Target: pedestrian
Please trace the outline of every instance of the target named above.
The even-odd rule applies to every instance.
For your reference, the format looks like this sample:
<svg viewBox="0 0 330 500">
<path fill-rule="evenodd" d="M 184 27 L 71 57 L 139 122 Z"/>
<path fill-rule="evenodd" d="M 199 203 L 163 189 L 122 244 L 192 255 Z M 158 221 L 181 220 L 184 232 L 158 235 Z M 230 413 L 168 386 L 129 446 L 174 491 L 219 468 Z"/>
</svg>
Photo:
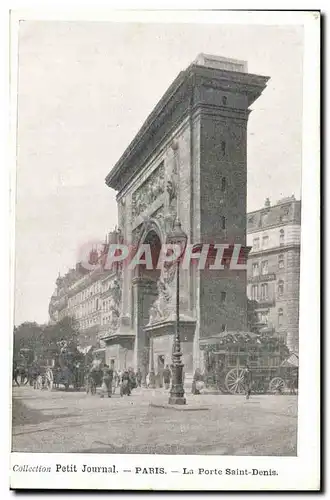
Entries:
<svg viewBox="0 0 330 500">
<path fill-rule="evenodd" d="M 246 365 L 243 372 L 243 378 L 244 388 L 247 401 L 249 399 L 251 394 L 252 378 L 252 373 L 248 365 Z"/>
<path fill-rule="evenodd" d="M 136 377 L 137 387 L 141 387 L 142 379 L 142 373 L 139 367 L 136 374 Z"/>
<path fill-rule="evenodd" d="M 14 360 L 13 365 L 13 381 L 17 384 L 15 385 L 20 386 L 20 384 L 17 379 L 17 378 L 19 371 L 18 366 L 17 368 L 17 364 Z"/>
<path fill-rule="evenodd" d="M 115 394 L 116 387 L 118 386 L 118 373 L 117 371 L 113 369 L 113 373 L 112 390 L 112 394 Z"/>
<path fill-rule="evenodd" d="M 31 369 L 31 376 L 34 390 L 38 388 L 39 377 L 40 375 L 40 369 L 37 363 L 38 362 L 33 362 Z"/>
<path fill-rule="evenodd" d="M 155 388 L 156 384 L 156 379 L 155 372 L 152 370 L 148 373 L 147 378 L 147 387 L 150 388 Z"/>
<path fill-rule="evenodd" d="M 118 370 L 117 375 L 117 387 L 120 387 L 122 379 L 122 378 L 123 373 L 122 370 Z"/>
<path fill-rule="evenodd" d="M 103 398 L 105 394 L 107 394 L 109 399 L 110 397 L 111 399 L 112 391 L 113 371 L 106 363 L 103 368 L 102 385 L 101 399 L 102 398 Z"/>
<path fill-rule="evenodd" d="M 156 375 L 156 386 L 160 388 L 164 387 L 163 386 L 163 376 L 161 371 L 158 371 Z"/>
<path fill-rule="evenodd" d="M 129 368 L 128 372 L 129 374 L 129 378 L 130 386 L 131 390 L 136 388 L 137 387 L 137 383 L 136 376 L 134 372 L 133 368 Z"/>
<path fill-rule="evenodd" d="M 172 375 L 171 371 L 168 365 L 167 364 L 163 372 L 163 379 L 165 387 L 165 390 L 168 390 L 170 386 L 170 383 Z"/>
<path fill-rule="evenodd" d="M 127 395 L 130 396 L 131 394 L 131 388 L 130 379 L 130 375 L 128 370 L 124 370 L 121 380 L 120 392 L 121 398 L 123 395 Z"/>
<path fill-rule="evenodd" d="M 199 395 L 202 393 L 200 392 L 204 385 L 204 378 L 199 368 L 196 368 L 193 378 L 192 387 L 192 394 L 195 395 Z"/>
<path fill-rule="evenodd" d="M 45 377 L 46 381 L 46 388 L 51 391 L 53 390 L 53 385 L 54 381 L 53 372 L 50 366 L 47 366 L 46 371 Z"/>
</svg>

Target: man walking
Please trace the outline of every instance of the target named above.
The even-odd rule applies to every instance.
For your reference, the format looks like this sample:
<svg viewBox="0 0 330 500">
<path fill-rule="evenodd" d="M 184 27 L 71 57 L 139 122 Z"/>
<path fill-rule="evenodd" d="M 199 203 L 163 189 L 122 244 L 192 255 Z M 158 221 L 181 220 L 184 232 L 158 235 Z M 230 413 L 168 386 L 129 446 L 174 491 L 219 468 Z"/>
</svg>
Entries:
<svg viewBox="0 0 330 500">
<path fill-rule="evenodd" d="M 246 397 L 247 401 L 249 399 L 251 394 L 252 378 L 252 373 L 247 364 L 246 366 L 243 373 L 244 385 Z"/>
<path fill-rule="evenodd" d="M 107 393 L 107 394 L 110 399 L 112 394 L 112 390 L 113 370 L 106 364 L 105 363 L 103 370 L 102 385 L 102 389 L 101 398 L 103 398 L 105 393 Z"/>
<path fill-rule="evenodd" d="M 121 397 L 124 395 L 130 396 L 131 394 L 131 389 L 130 376 L 129 371 L 125 369 L 122 375 L 121 381 L 120 392 Z"/>
<path fill-rule="evenodd" d="M 142 377 L 142 373 L 139 367 L 136 374 L 137 387 L 141 387 Z"/>
<path fill-rule="evenodd" d="M 17 365 L 17 364 L 14 360 L 13 365 L 13 379 L 17 386 L 20 386 L 20 384 L 17 379 L 17 378 L 19 371 Z"/>
<path fill-rule="evenodd" d="M 167 364 L 163 372 L 163 377 L 165 388 L 165 390 L 168 390 L 170 386 L 171 376 L 171 371 L 168 365 Z"/>
</svg>

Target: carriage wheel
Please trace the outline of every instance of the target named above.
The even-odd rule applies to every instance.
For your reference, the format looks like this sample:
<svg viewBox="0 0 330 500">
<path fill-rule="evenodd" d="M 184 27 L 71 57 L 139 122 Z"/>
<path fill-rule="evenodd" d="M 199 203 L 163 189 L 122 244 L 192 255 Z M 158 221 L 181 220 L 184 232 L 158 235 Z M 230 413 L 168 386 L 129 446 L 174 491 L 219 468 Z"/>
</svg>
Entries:
<svg viewBox="0 0 330 500">
<path fill-rule="evenodd" d="M 225 385 L 229 393 L 234 394 L 243 394 L 245 393 L 244 382 L 244 370 L 240 368 L 232 368 L 227 374 L 225 380 Z"/>
<path fill-rule="evenodd" d="M 269 387 L 269 391 L 272 393 L 283 393 L 286 387 L 285 384 L 284 380 L 280 377 L 274 377 L 270 382 Z"/>
</svg>

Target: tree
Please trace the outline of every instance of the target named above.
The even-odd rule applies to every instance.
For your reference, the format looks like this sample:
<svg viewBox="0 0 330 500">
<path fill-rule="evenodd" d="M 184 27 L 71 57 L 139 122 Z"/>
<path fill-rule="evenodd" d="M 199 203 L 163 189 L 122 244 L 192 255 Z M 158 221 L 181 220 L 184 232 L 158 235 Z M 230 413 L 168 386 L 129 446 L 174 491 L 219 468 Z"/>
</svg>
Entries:
<svg viewBox="0 0 330 500">
<path fill-rule="evenodd" d="M 256 311 L 257 305 L 258 305 L 257 301 L 251 299 L 247 299 L 247 323 L 249 331 L 256 332 L 258 331 L 258 327 L 257 329 L 256 324 L 258 321 L 258 317 Z"/>
<path fill-rule="evenodd" d="M 49 325 L 46 326 L 43 331 L 43 341 L 44 349 L 57 351 L 62 347 L 66 346 L 67 348 L 71 348 L 76 349 L 78 341 L 78 337 L 79 331 L 78 322 L 74 318 L 67 316 L 55 324 Z"/>
<path fill-rule="evenodd" d="M 43 326 L 38 324 L 35 322 L 25 322 L 20 325 L 14 328 L 14 339 L 13 337 L 14 345 L 14 356 L 18 356 L 21 349 L 30 349 L 34 352 L 40 348 L 42 344 L 43 330 Z"/>
<path fill-rule="evenodd" d="M 35 356 L 42 357 L 52 354 L 59 354 L 63 346 L 70 350 L 77 351 L 77 340 L 79 331 L 77 321 L 73 318 L 69 317 L 65 317 L 54 325 L 40 325 L 35 322 L 25 322 L 14 328 L 14 356 L 18 357 L 21 349 L 31 349 Z"/>
</svg>

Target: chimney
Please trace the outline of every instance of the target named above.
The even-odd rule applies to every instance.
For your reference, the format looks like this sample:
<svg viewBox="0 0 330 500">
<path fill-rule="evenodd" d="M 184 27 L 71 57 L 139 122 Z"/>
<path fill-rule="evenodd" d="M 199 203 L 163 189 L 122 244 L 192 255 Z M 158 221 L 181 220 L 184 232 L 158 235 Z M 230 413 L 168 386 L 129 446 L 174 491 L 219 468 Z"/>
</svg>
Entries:
<svg viewBox="0 0 330 500">
<path fill-rule="evenodd" d="M 92 249 L 89 255 L 89 259 L 88 263 L 92 265 L 97 265 L 98 263 L 99 257 L 97 249 Z"/>
<path fill-rule="evenodd" d="M 269 208 L 271 204 L 270 201 L 271 200 L 267 197 L 265 201 L 265 205 L 264 203 L 265 208 Z"/>
</svg>

